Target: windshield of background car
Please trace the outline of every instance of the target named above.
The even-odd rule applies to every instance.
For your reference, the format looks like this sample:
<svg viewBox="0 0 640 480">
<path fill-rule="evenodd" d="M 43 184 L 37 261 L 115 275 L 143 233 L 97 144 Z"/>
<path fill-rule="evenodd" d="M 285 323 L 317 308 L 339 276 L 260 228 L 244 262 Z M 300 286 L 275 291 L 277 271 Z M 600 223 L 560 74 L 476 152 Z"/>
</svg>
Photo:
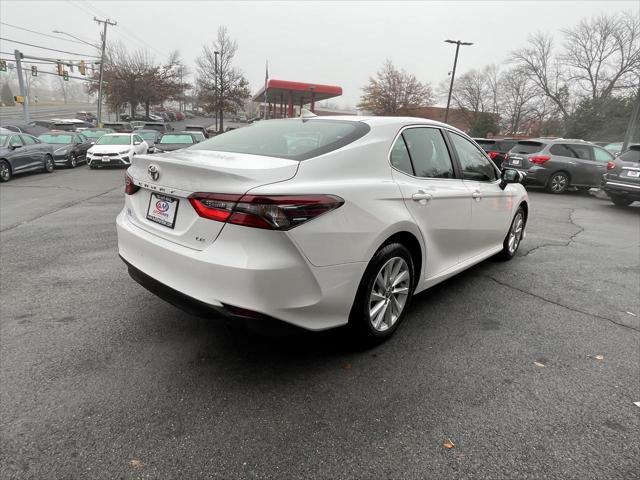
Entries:
<svg viewBox="0 0 640 480">
<path fill-rule="evenodd" d="M 544 144 L 540 142 L 530 141 L 520 141 L 511 149 L 510 153 L 529 154 L 536 153 L 540 151 L 544 148 Z"/>
<path fill-rule="evenodd" d="M 155 132 L 138 132 L 139 135 L 145 140 L 151 140 L 155 141 L 157 138 L 157 133 Z"/>
<path fill-rule="evenodd" d="M 288 119 L 286 120 L 268 120 L 255 123 L 249 126 L 230 131 L 195 145 L 189 149 L 240 153 L 276 157 L 297 160 L 303 160 L 327 153 L 347 145 L 360 138 L 369 132 L 370 128 L 366 123 L 354 121 L 311 119 Z"/>
<path fill-rule="evenodd" d="M 10 135 L 2 134 L 0 134 L 0 145 L 4 146 L 4 144 L 5 146 Z"/>
<path fill-rule="evenodd" d="M 160 140 L 159 144 L 193 144 L 194 142 L 193 137 L 188 134 L 164 134 Z"/>
<path fill-rule="evenodd" d="M 108 130 L 86 130 L 82 132 L 86 137 L 93 138 L 98 138 L 105 134 L 112 133 L 112 131 Z"/>
<path fill-rule="evenodd" d="M 104 135 L 95 143 L 98 145 L 131 145 L 131 137 L 127 135 Z"/>
<path fill-rule="evenodd" d="M 68 144 L 72 143 L 73 139 L 73 135 L 59 135 L 47 134 L 43 134 L 37 137 L 43 142 L 50 144 Z"/>
</svg>

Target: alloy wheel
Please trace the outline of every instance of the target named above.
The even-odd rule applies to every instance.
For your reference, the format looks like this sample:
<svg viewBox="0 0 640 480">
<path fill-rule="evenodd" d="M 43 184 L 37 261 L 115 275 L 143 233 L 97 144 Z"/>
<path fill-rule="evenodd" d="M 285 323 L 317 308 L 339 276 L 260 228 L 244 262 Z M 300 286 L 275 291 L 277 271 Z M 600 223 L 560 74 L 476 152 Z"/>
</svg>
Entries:
<svg viewBox="0 0 640 480">
<path fill-rule="evenodd" d="M 393 257 L 384 264 L 379 271 L 376 277 L 371 290 L 369 298 L 369 319 L 374 330 L 384 332 L 393 326 L 402 314 L 408 298 L 410 285 L 410 271 L 406 261 L 400 257 Z"/>
<path fill-rule="evenodd" d="M 77 157 L 75 153 L 72 153 L 70 154 L 69 163 L 72 168 L 75 168 L 77 165 Z"/>
<path fill-rule="evenodd" d="M 11 176 L 11 173 L 9 167 L 6 162 L 5 163 L 4 161 L 0 163 L 0 179 L 5 182 L 9 180 Z"/>
<path fill-rule="evenodd" d="M 563 174 L 555 174 L 551 179 L 551 190 L 556 193 L 563 192 L 567 188 L 568 184 L 568 178 Z"/>
<path fill-rule="evenodd" d="M 49 156 L 48 155 L 45 159 L 45 168 L 46 172 L 51 172 L 54 170 L 54 166 L 53 159 Z"/>
<path fill-rule="evenodd" d="M 512 255 L 516 252 L 522 237 L 522 233 L 524 224 L 522 213 L 518 212 L 512 223 L 511 229 L 509 233 L 508 244 L 509 253 Z"/>
</svg>

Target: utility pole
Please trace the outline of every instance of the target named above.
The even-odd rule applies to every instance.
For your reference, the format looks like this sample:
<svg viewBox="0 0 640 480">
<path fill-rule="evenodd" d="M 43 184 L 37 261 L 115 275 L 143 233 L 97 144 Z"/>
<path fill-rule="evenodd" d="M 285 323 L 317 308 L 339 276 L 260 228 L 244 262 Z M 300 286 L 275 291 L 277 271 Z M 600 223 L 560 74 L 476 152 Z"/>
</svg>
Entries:
<svg viewBox="0 0 640 480">
<path fill-rule="evenodd" d="M 446 43 L 456 44 L 456 49 L 453 68 L 451 78 L 450 87 L 448 95 L 447 105 L 445 113 L 444 123 L 447 123 L 450 106 L 450 104 L 455 75 L 460 45 L 473 45 L 473 43 L 467 42 L 463 42 L 459 40 L 454 41 L 452 40 L 445 40 Z"/>
<path fill-rule="evenodd" d="M 99 73 L 99 90 L 98 95 L 97 118 L 97 126 L 100 127 L 102 126 L 102 104 L 103 80 L 105 57 L 106 44 L 107 28 L 109 25 L 116 26 L 118 22 L 111 22 L 110 19 L 101 20 L 95 17 L 94 16 L 94 21 L 99 24 L 103 24 L 104 26 L 103 32 L 101 35 L 102 42 L 101 49 L 101 59 Z"/>
<path fill-rule="evenodd" d="M 18 78 L 20 93 L 23 99 L 23 112 L 25 123 L 30 123 L 29 106 L 29 102 L 28 97 L 26 91 L 25 84 L 21 62 L 23 57 L 21 52 L 18 49 L 14 50 L 14 54 L 16 62 L 16 67 Z"/>
<path fill-rule="evenodd" d="M 622 146 L 621 151 L 622 152 L 626 151 L 631 143 L 635 143 L 640 142 L 640 85 L 637 94 L 636 99 L 625 135 Z"/>
<path fill-rule="evenodd" d="M 218 112 L 217 107 L 219 103 L 218 98 L 218 59 L 219 51 L 214 51 L 214 83 L 215 101 L 216 105 L 215 116 L 215 128 L 216 134 L 218 131 Z"/>
</svg>

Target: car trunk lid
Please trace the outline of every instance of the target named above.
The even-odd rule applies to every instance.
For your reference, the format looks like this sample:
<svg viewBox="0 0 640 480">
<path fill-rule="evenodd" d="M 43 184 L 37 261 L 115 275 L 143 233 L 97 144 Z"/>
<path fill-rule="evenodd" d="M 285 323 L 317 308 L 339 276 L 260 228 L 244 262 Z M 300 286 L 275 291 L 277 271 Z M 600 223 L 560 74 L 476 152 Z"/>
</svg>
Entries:
<svg viewBox="0 0 640 480">
<path fill-rule="evenodd" d="M 530 168 L 532 164 L 529 160 L 530 156 L 537 154 L 545 147 L 544 143 L 537 141 L 522 140 L 524 141 L 518 141 L 516 145 L 513 146 L 509 152 L 507 157 L 503 163 L 503 165 L 518 169 L 526 169 Z"/>
<path fill-rule="evenodd" d="M 272 157 L 224 152 L 183 150 L 168 154 L 136 156 L 128 172 L 135 185 L 142 187 L 136 193 L 127 196 L 127 213 L 132 223 L 147 231 L 172 242 L 198 250 L 202 250 L 213 243 L 225 224 L 200 217 L 190 203 L 189 198 L 195 192 L 242 195 L 252 188 L 267 184 L 287 180 L 295 176 L 299 165 L 298 161 Z"/>
</svg>

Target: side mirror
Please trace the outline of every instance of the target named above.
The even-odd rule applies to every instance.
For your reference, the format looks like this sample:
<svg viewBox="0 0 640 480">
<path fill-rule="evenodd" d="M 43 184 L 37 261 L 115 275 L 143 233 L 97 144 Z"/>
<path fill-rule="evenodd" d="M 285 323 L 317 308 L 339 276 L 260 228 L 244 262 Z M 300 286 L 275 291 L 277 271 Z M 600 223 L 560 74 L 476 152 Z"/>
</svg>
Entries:
<svg viewBox="0 0 640 480">
<path fill-rule="evenodd" d="M 16 148 L 20 148 L 23 146 L 21 145 L 10 145 L 10 149 L 13 150 L 18 149 Z"/>
<path fill-rule="evenodd" d="M 502 171 L 501 177 L 500 188 L 504 190 L 508 184 L 522 183 L 525 177 L 523 173 L 517 170 L 511 169 L 506 169 Z"/>
<path fill-rule="evenodd" d="M 136 146 L 140 145 L 142 143 L 138 141 L 135 141 L 134 144 Z"/>
</svg>

